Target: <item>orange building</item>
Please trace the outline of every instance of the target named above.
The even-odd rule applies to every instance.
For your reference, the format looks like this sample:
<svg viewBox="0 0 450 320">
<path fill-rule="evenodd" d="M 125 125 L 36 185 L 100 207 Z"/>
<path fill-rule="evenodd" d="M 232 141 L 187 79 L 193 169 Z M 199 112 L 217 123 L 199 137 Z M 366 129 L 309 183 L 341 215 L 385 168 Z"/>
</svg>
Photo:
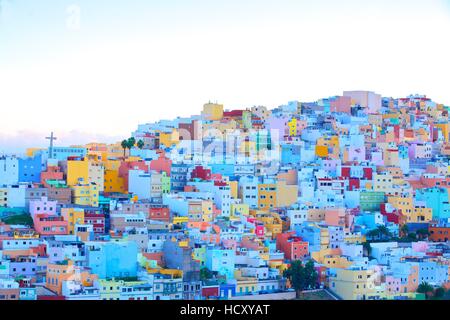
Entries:
<svg viewBox="0 0 450 320">
<path fill-rule="evenodd" d="M 62 293 L 62 285 L 64 281 L 69 280 L 73 280 L 80 281 L 85 287 L 89 287 L 93 286 L 95 280 L 98 280 L 98 276 L 85 271 L 80 267 L 73 265 L 73 261 L 69 260 L 64 261 L 59 263 L 53 264 L 48 264 L 47 268 L 46 277 L 46 287 L 59 295 L 63 294 Z"/>
<path fill-rule="evenodd" d="M 295 232 L 290 232 L 288 233 L 282 233 L 277 235 L 276 240 L 276 245 L 278 250 L 284 252 L 286 258 L 290 260 L 299 260 L 308 256 L 309 252 L 309 243 L 303 240 L 299 237 L 295 236 Z"/>
<path fill-rule="evenodd" d="M 430 232 L 428 239 L 435 242 L 446 242 L 449 240 L 450 230 L 450 226 L 448 225 L 443 225 L 431 224 L 429 227 L 429 234 Z"/>
</svg>

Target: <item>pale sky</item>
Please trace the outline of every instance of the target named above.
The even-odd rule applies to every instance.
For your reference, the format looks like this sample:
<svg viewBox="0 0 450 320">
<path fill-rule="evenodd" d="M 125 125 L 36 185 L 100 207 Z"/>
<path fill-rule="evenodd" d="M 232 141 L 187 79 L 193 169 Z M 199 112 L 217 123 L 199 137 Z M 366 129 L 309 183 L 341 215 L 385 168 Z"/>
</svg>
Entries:
<svg viewBox="0 0 450 320">
<path fill-rule="evenodd" d="M 115 141 L 131 134 L 138 124 L 199 113 L 204 103 L 210 100 L 222 103 L 228 108 L 244 108 L 259 104 L 272 108 L 292 100 L 309 101 L 340 94 L 345 90 L 371 90 L 386 96 L 399 97 L 417 93 L 427 95 L 439 103 L 450 104 L 450 0 L 316 0 L 312 1 L 292 0 L 165 0 L 155 1 L 71 0 L 0 0 L 0 152 L 16 152 L 27 147 L 46 145 L 45 135 L 53 130 L 59 138 L 57 145 L 89 142 L 93 140 Z"/>
</svg>

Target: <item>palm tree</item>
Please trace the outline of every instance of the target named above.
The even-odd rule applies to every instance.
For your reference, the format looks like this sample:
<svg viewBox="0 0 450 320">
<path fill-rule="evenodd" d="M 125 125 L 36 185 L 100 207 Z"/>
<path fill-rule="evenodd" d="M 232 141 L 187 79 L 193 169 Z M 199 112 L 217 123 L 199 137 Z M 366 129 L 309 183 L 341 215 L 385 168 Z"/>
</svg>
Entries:
<svg viewBox="0 0 450 320">
<path fill-rule="evenodd" d="M 416 233 L 419 239 L 423 240 L 424 239 L 429 236 L 429 232 L 428 229 L 423 228 L 418 230 L 417 229 Z"/>
<path fill-rule="evenodd" d="M 128 146 L 128 149 L 131 150 L 131 149 L 136 143 L 136 139 L 134 137 L 130 137 L 127 142 Z"/>
<path fill-rule="evenodd" d="M 126 155 L 126 150 L 128 147 L 128 140 L 124 140 L 121 142 L 121 146 L 123 149 L 124 155 L 124 159 Z"/>
<path fill-rule="evenodd" d="M 139 140 L 137 143 L 137 147 L 142 150 L 144 146 L 145 145 L 143 140 Z"/>
<path fill-rule="evenodd" d="M 389 238 L 392 236 L 391 233 L 387 227 L 383 225 L 381 225 L 377 227 L 377 229 L 379 233 L 380 237 L 384 239 Z"/>
<path fill-rule="evenodd" d="M 409 229 L 407 225 L 408 224 L 403 224 L 401 228 L 401 236 L 406 237 L 407 237 L 409 233 Z"/>
<path fill-rule="evenodd" d="M 366 233 L 366 236 L 372 240 L 378 239 L 380 236 L 380 231 L 378 229 L 374 229 L 369 231 Z"/>
<path fill-rule="evenodd" d="M 418 287 L 417 292 L 419 293 L 423 293 L 428 296 L 429 296 L 433 293 L 434 289 L 432 285 L 431 285 L 427 282 L 422 282 Z"/>
</svg>

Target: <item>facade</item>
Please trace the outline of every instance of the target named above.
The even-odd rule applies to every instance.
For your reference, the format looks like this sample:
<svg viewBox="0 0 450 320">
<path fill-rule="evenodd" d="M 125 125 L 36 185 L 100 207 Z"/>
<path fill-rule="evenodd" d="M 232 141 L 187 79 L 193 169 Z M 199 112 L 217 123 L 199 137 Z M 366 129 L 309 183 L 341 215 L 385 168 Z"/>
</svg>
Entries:
<svg viewBox="0 0 450 320">
<path fill-rule="evenodd" d="M 5 155 L 0 157 L 0 300 L 200 300 L 261 299 L 269 295 L 286 297 L 293 294 L 293 285 L 285 272 L 298 260 L 304 265 L 311 261 L 319 276 L 308 285 L 311 290 L 327 289 L 335 298 L 350 300 L 399 299 L 417 299 L 420 284 L 426 282 L 438 293 L 449 289 L 449 233 L 450 140 L 449 107 L 418 95 L 401 98 L 384 98 L 370 91 L 347 91 L 339 96 L 327 97 L 311 102 L 293 101 L 272 109 L 263 106 L 229 110 L 219 103 L 206 103 L 199 115 L 141 124 L 132 133 L 137 145 L 123 149 L 120 143 L 94 143 L 65 147 L 53 146 L 49 149 L 29 148 L 24 156 Z"/>
</svg>

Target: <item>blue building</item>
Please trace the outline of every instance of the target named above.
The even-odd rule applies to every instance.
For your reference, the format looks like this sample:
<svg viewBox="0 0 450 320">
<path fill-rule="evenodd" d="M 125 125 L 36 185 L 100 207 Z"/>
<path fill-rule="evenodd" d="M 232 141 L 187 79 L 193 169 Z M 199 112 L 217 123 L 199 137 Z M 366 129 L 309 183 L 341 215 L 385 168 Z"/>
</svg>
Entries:
<svg viewBox="0 0 450 320">
<path fill-rule="evenodd" d="M 62 161 L 67 160 L 68 157 L 85 157 L 87 153 L 87 149 L 86 148 L 74 147 L 53 147 L 52 154 L 53 155 L 49 155 L 49 158 L 59 160 L 57 161 Z M 47 151 L 48 155 L 49 151 Z"/>
<path fill-rule="evenodd" d="M 36 183 L 40 183 L 40 177 L 41 171 L 45 170 L 45 169 L 42 163 L 42 155 L 38 154 L 33 157 L 25 158 L 20 158 L 18 161 L 19 171 L 19 182 Z"/>
<path fill-rule="evenodd" d="M 300 145 L 288 144 L 284 144 L 280 147 L 282 148 L 281 155 L 281 164 L 284 165 L 292 164 L 301 162 L 300 161 L 300 153 L 301 147 Z"/>
<path fill-rule="evenodd" d="M 233 176 L 235 171 L 235 165 L 233 164 L 210 164 L 211 170 L 213 174 L 221 174 L 224 176 Z"/>
<path fill-rule="evenodd" d="M 236 296 L 236 284 L 232 283 L 223 283 L 225 284 L 220 284 L 219 291 L 220 299 L 228 299 L 234 296 Z"/>
<path fill-rule="evenodd" d="M 138 261 L 137 263 L 138 248 L 136 242 L 131 241 L 129 242 L 90 242 L 86 243 L 87 257 L 87 261 L 88 267 L 92 269 L 92 273 L 97 274 L 101 278 L 106 279 L 110 278 L 131 277 L 136 277 L 137 275 Z"/>
<path fill-rule="evenodd" d="M 236 256 L 235 251 L 226 249 L 215 248 L 212 246 L 208 246 L 206 250 L 206 266 L 210 271 L 214 271 L 219 273 L 220 275 L 224 276 L 228 279 L 234 279 L 234 275 Z"/>
<path fill-rule="evenodd" d="M 171 190 L 174 191 L 183 191 L 187 183 L 189 172 L 189 168 L 190 170 L 191 166 L 187 164 L 174 164 L 173 162 L 171 169 Z"/>
<path fill-rule="evenodd" d="M 318 251 L 320 250 L 321 240 L 321 229 L 317 226 L 313 224 L 306 222 L 305 222 L 300 225 L 296 225 L 295 227 L 295 231 L 297 235 L 297 236 L 302 237 L 303 240 L 309 242 L 309 245 L 310 251 Z"/>
<path fill-rule="evenodd" d="M 439 286 L 444 284 L 448 279 L 448 266 L 440 264 L 434 261 L 424 261 L 419 263 L 419 283 L 427 282 L 433 285 L 437 285 Z"/>
<path fill-rule="evenodd" d="M 433 215 L 433 219 L 445 219 L 450 218 L 450 210 L 449 199 L 447 189 L 443 188 L 433 187 L 435 188 L 430 188 L 420 189 L 416 190 L 416 200 L 425 202 L 427 207 L 432 208 Z"/>
</svg>

